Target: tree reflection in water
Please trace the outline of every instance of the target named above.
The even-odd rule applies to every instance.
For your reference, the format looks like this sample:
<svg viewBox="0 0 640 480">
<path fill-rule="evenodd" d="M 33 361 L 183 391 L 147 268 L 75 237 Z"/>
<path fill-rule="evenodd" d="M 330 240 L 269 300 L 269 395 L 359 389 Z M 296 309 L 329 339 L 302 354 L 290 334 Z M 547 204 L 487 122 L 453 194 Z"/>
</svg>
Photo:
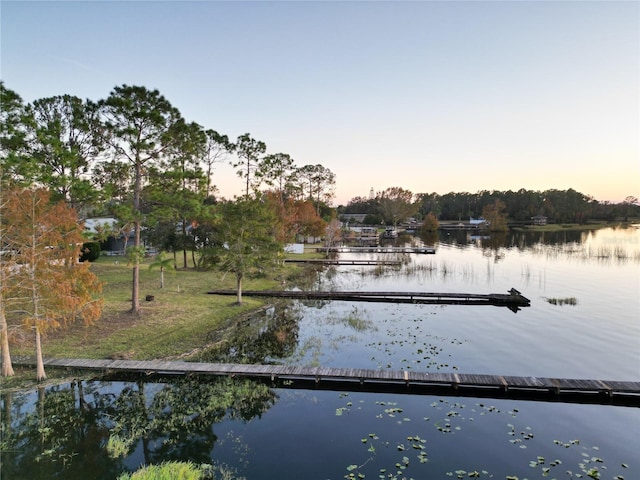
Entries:
<svg viewBox="0 0 640 480">
<path fill-rule="evenodd" d="M 299 322 L 302 317 L 302 312 L 298 305 L 290 301 L 281 301 L 262 312 L 256 315 L 242 320 L 236 324 L 231 332 L 227 332 L 226 336 L 214 345 L 197 355 L 197 361 L 254 364 L 266 364 L 273 363 L 273 359 L 287 358 L 294 353 L 298 344 L 299 330 Z"/>
<path fill-rule="evenodd" d="M 194 462 L 211 463 L 211 453 L 217 438 L 214 431 L 215 424 L 230 419 L 247 421 L 266 412 L 277 400 L 276 393 L 265 385 L 245 379 L 217 378 L 204 380 L 189 378 L 166 383 L 138 382 L 133 383 L 81 381 L 36 392 L 26 396 L 7 393 L 3 396 L 0 446 L 3 477 L 14 479 L 48 479 L 63 476 L 67 479 L 84 479 L 93 474 L 105 478 L 115 478 L 129 467 L 135 469 L 142 463 L 149 464 L 169 460 L 189 460 Z"/>
</svg>

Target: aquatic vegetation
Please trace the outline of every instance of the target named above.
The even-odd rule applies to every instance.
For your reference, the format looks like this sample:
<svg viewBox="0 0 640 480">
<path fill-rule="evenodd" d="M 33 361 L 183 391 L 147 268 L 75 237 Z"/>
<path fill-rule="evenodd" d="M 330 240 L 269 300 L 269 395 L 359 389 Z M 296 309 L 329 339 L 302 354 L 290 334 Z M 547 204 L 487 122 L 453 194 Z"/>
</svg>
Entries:
<svg viewBox="0 0 640 480">
<path fill-rule="evenodd" d="M 249 422 L 243 419 L 253 412 L 242 401 L 228 403 L 229 387 L 213 393 L 193 384 L 181 391 L 160 393 L 161 402 L 153 400 L 160 388 L 147 383 L 137 396 L 113 389 L 121 399 L 116 406 L 122 412 L 98 414 L 97 403 L 112 404 L 111 392 L 93 394 L 87 390 L 65 400 L 78 419 L 67 423 L 61 412 L 47 401 L 44 420 L 34 414 L 26 424 L 20 415 L 37 399 L 9 407 L 14 419 L 0 445 L 8 479 L 21 468 L 37 464 L 58 472 L 65 461 L 73 468 L 85 461 L 88 447 L 101 462 L 111 465 L 132 465 L 145 440 L 157 463 L 181 452 L 199 452 L 198 463 L 220 458 L 251 478 L 413 479 L 432 478 L 615 480 L 639 478 L 630 426 L 639 418 L 633 409 L 513 400 L 423 395 L 429 389 L 404 389 L 403 381 L 393 386 L 395 393 L 367 393 L 370 386 L 354 381 L 352 393 L 330 392 L 322 387 L 303 391 L 297 380 L 287 380 L 293 389 L 275 388 L 265 376 L 264 385 L 270 385 L 279 398 L 269 404 L 268 413 L 259 405 Z M 533 308 L 516 318 L 499 308 L 443 306 L 292 302 L 288 308 L 274 307 L 257 316 L 233 322 L 236 332 L 207 336 L 206 343 L 223 347 L 215 360 L 342 368 L 417 371 L 434 375 L 435 371 L 485 374 L 575 377 L 620 372 L 621 380 L 636 372 L 624 365 L 636 351 L 628 333 L 637 325 L 627 312 L 634 298 L 629 273 L 633 268 L 622 249 L 591 249 L 592 260 L 586 260 L 586 247 L 576 242 L 562 249 L 551 246 L 545 249 L 554 262 L 532 257 L 526 244 L 521 250 L 503 249 L 504 259 L 494 264 L 494 256 L 481 256 L 479 248 L 459 249 L 444 245 L 436 255 L 420 257 L 400 269 L 386 269 L 381 276 L 372 278 L 370 269 L 348 268 L 333 269 L 329 277 L 315 277 L 309 288 L 375 290 L 494 292 L 525 283 L 524 293 L 538 300 Z M 98 418 L 101 435 L 88 435 L 78 426 L 85 418 Z M 610 323 L 607 337 L 599 336 L 601 310 L 606 312 L 610 302 Z M 604 292 L 596 315 L 590 313 L 596 287 Z M 95 437 L 101 439 L 99 446 L 85 444 Z M 139 427 L 154 435 L 141 435 Z M 589 446 L 602 441 L 601 448 Z"/>
<path fill-rule="evenodd" d="M 545 298 L 545 299 L 549 304 L 561 306 L 568 305 L 574 306 L 578 304 L 577 298 L 573 297 L 568 297 L 566 298 Z"/>
<path fill-rule="evenodd" d="M 445 478 L 436 473 L 442 460 L 437 456 L 443 454 L 440 444 L 448 441 L 435 438 L 433 432 L 447 434 L 462 432 L 465 422 L 474 422 L 474 415 L 498 417 L 484 419 L 481 430 L 500 422 L 499 418 L 510 418 L 505 433 L 509 443 L 524 453 L 514 453 L 513 458 L 522 462 L 522 467 L 518 468 L 515 476 L 508 471 L 500 473 L 494 459 L 487 457 L 485 465 L 480 457 L 469 459 L 463 458 L 457 467 L 440 473 L 454 479 L 493 478 L 525 479 L 534 478 L 601 479 L 607 473 L 615 480 L 625 480 L 620 470 L 628 467 L 624 463 L 615 471 L 609 470 L 597 446 L 588 447 L 578 439 L 565 441 L 548 439 L 535 434 L 531 427 L 519 425 L 517 421 L 521 414 L 518 408 L 504 409 L 496 405 L 479 402 L 469 406 L 446 398 L 438 398 L 427 405 L 434 411 L 434 415 L 422 417 L 426 423 L 412 424 L 408 415 L 414 409 L 408 409 L 400 402 L 379 399 L 373 404 L 377 407 L 376 420 L 391 423 L 396 426 L 390 429 L 383 426 L 378 430 L 361 435 L 357 441 L 367 450 L 359 461 L 350 461 L 344 478 L 349 480 L 374 477 L 383 480 L 405 480 L 413 478 Z M 528 457 L 525 452 L 534 450 L 542 453 Z M 527 464 L 536 473 L 526 475 Z M 562 449 L 555 450 L 554 445 Z M 350 402 L 357 401 L 350 397 Z"/>
<path fill-rule="evenodd" d="M 189 461 L 168 461 L 155 465 L 147 465 L 132 473 L 123 473 L 117 480 L 172 480 L 176 479 L 185 480 L 205 480 L 209 479 L 230 480 L 244 480 L 244 477 L 240 477 L 235 470 L 225 465 L 211 465 L 207 464 L 197 465 Z"/>
<path fill-rule="evenodd" d="M 358 332 L 363 332 L 369 330 L 375 331 L 376 327 L 371 320 L 366 318 L 366 310 L 357 306 L 353 306 L 346 316 L 333 319 L 333 321 L 329 320 L 329 323 L 342 324 L 347 326 Z"/>
<path fill-rule="evenodd" d="M 115 433 L 109 436 L 106 447 L 108 453 L 111 458 L 117 458 L 126 456 L 130 450 L 131 445 L 130 441 L 125 440 Z"/>
<path fill-rule="evenodd" d="M 636 263 L 640 261 L 640 252 L 634 248 L 630 251 L 626 248 L 619 245 L 594 245 L 574 243 L 566 243 L 549 245 L 540 243 L 531 246 L 529 250 L 531 253 L 543 256 L 549 260 L 557 260 L 562 259 L 586 261 L 596 261 L 600 263 L 616 262 L 621 263 L 631 262 Z"/>
<path fill-rule="evenodd" d="M 178 478 L 185 480 L 200 480 L 208 478 L 212 478 L 212 473 L 208 465 L 197 466 L 191 462 L 180 462 L 171 461 L 165 462 L 158 465 L 151 465 L 145 466 L 131 474 L 125 473 L 118 477 L 118 480 L 168 480 Z"/>
<path fill-rule="evenodd" d="M 420 326 L 423 318 L 417 317 L 409 323 L 400 324 L 392 319 L 383 321 L 387 326 L 386 332 L 387 340 L 367 343 L 366 347 L 374 350 L 385 356 L 381 359 L 379 355 L 373 355 L 370 359 L 377 362 L 379 368 L 398 368 L 390 359 L 397 358 L 398 352 L 402 352 L 405 356 L 397 360 L 403 369 L 418 368 L 422 370 L 449 368 L 458 370 L 457 366 L 451 364 L 447 361 L 439 361 L 440 357 L 445 356 L 452 358 L 453 354 L 448 352 L 450 346 L 462 345 L 465 341 L 455 338 L 451 339 L 446 337 L 425 333 Z"/>
<path fill-rule="evenodd" d="M 481 478 L 481 476 L 488 476 L 489 472 L 485 471 L 479 472 L 476 470 L 468 472 L 465 470 L 460 469 L 453 472 L 447 472 L 446 476 L 452 477 L 454 476 L 459 479 L 470 478 Z M 509 479 L 509 477 L 506 478 Z"/>
</svg>

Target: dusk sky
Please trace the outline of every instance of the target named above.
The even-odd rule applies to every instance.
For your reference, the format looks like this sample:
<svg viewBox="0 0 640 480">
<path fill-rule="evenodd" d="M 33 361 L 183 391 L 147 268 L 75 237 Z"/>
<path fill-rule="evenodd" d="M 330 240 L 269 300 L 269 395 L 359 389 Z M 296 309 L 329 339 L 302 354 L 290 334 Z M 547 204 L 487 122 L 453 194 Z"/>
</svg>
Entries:
<svg viewBox="0 0 640 480">
<path fill-rule="evenodd" d="M 68 94 L 95 100 L 106 98 L 117 84 L 139 85 L 158 90 L 189 120 L 228 135 L 233 140 L 245 132 L 267 144 L 267 153 L 289 153 L 298 166 L 319 163 L 336 173 L 336 205 L 396 185 L 417 193 L 476 192 L 480 190 L 559 189 L 572 188 L 600 200 L 618 202 L 631 195 L 640 198 L 640 1 L 547 1 L 333 2 L 103 1 L 0 1 L 0 78 L 26 102 L 49 96 Z M 213 180 L 224 197 L 242 193 L 243 182 L 228 164 L 219 164 Z"/>
</svg>

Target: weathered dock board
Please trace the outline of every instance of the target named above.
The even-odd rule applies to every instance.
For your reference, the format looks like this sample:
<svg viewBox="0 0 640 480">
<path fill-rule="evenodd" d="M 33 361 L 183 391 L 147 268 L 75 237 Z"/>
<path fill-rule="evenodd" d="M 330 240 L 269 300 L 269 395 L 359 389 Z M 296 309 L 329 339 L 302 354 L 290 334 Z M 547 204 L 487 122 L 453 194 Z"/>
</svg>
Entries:
<svg viewBox="0 0 640 480">
<path fill-rule="evenodd" d="M 329 291 L 276 291 L 272 290 L 258 291 L 251 290 L 242 292 L 244 296 L 289 298 L 296 299 L 337 300 L 348 301 L 377 302 L 423 304 L 479 305 L 504 306 L 516 311 L 521 307 L 530 307 L 530 300 L 512 288 L 508 294 L 489 294 L 413 292 Z M 237 295 L 236 290 L 210 290 L 207 294 L 224 295 Z"/>
<path fill-rule="evenodd" d="M 372 266 L 385 265 L 400 265 L 403 263 L 399 260 L 377 260 L 355 259 L 285 259 L 285 263 L 304 263 L 315 264 L 338 265 Z"/>
<path fill-rule="evenodd" d="M 271 382 L 274 387 L 301 388 L 315 388 L 342 391 L 362 391 L 416 394 L 504 398 L 622 405 L 640 407 L 640 381 L 625 381 L 508 376 L 475 374 L 382 370 L 271 365 L 207 363 L 176 361 L 152 361 L 73 359 L 45 359 L 45 366 L 68 369 L 95 371 L 105 375 L 122 374 L 136 374 L 164 376 L 186 375 L 223 376 L 258 378 Z M 33 364 L 23 360 L 22 364 Z"/>
<path fill-rule="evenodd" d="M 316 252 L 347 253 L 403 253 L 426 254 L 435 254 L 436 250 L 434 247 L 404 247 L 382 246 L 342 246 L 338 247 L 317 247 Z"/>
</svg>

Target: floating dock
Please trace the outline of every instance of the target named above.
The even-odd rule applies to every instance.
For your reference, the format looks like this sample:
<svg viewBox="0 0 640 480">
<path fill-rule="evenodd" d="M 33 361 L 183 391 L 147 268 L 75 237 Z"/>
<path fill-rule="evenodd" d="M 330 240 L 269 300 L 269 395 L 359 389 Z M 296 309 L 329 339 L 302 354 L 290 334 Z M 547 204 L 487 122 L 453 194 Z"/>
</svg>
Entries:
<svg viewBox="0 0 640 480">
<path fill-rule="evenodd" d="M 311 300 L 331 300 L 371 302 L 459 305 L 480 305 L 503 306 L 515 311 L 522 307 L 530 307 L 530 300 L 522 295 L 518 290 L 512 288 L 508 294 L 438 293 L 422 292 L 388 292 L 344 291 L 276 291 L 271 290 L 257 291 L 251 290 L 242 292 L 244 296 L 285 298 Z M 210 290 L 207 294 L 237 296 L 236 290 Z"/>
<path fill-rule="evenodd" d="M 103 375 L 126 374 L 167 376 L 172 377 L 183 375 L 243 377 L 261 379 L 278 388 L 312 388 L 340 391 L 361 391 L 415 394 L 504 398 L 581 403 L 609 404 L 640 407 L 640 382 L 630 381 L 575 379 L 428 372 L 316 367 L 268 365 L 207 363 L 176 361 L 145 361 L 98 359 L 45 359 L 44 366 L 51 367 L 99 372 Z M 33 361 L 22 364 L 32 365 Z"/>
</svg>

